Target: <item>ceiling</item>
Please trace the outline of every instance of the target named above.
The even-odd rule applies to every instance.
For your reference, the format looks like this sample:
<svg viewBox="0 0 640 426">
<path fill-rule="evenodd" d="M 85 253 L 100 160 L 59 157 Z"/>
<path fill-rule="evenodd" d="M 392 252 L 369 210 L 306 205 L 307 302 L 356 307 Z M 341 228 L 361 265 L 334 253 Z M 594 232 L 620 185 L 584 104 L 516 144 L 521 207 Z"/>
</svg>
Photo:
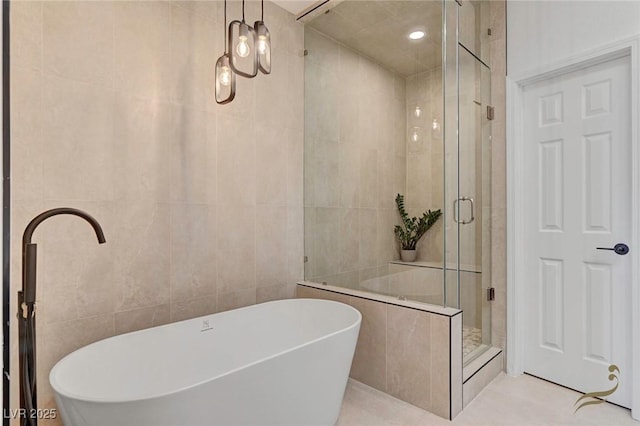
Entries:
<svg viewBox="0 0 640 426">
<path fill-rule="evenodd" d="M 303 11 L 315 4 L 320 2 L 317 0 L 273 0 L 274 3 L 293 14 L 297 16 Z"/>
<path fill-rule="evenodd" d="M 437 1 L 408 1 L 346 0 L 329 9 L 305 24 L 370 58 L 384 67 L 405 77 L 440 66 L 441 62 L 442 4 Z M 425 31 L 426 35 L 422 40 L 410 40 L 407 34 L 417 30 Z"/>
</svg>

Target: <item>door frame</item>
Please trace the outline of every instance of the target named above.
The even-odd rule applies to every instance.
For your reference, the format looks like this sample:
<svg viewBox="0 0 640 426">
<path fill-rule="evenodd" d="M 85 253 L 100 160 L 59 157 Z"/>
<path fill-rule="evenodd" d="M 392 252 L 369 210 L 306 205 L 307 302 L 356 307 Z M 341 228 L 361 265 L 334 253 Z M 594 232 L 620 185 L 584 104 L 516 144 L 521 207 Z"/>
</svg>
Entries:
<svg viewBox="0 0 640 426">
<path fill-rule="evenodd" d="M 632 417 L 640 421 L 640 213 L 640 149 L 639 143 L 640 129 L 639 108 L 640 73 L 639 58 L 640 36 L 634 36 L 569 57 L 559 62 L 514 76 L 507 76 L 506 80 L 507 145 L 506 149 L 507 185 L 507 349 L 507 374 L 515 377 L 524 373 L 524 321 L 522 308 L 525 304 L 523 286 L 518 284 L 525 281 L 524 261 L 525 245 L 524 233 L 525 225 L 523 220 L 525 209 L 524 172 L 524 90 L 532 84 L 625 56 L 630 58 L 631 117 L 632 187 L 632 227 L 629 243 L 632 249 L 629 254 L 632 262 L 631 271 L 632 286 L 631 290 L 632 334 L 631 350 L 632 410 Z M 622 372 L 622 377 L 626 379 L 628 375 Z"/>
</svg>

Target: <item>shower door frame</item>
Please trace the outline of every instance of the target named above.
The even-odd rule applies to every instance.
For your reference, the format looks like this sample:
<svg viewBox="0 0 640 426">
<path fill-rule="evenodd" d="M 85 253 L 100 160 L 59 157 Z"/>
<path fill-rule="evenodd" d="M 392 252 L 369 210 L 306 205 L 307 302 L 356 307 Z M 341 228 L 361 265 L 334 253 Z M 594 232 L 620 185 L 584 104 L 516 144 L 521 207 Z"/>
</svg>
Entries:
<svg viewBox="0 0 640 426">
<path fill-rule="evenodd" d="M 507 166 L 507 327 L 507 375 L 518 376 L 524 373 L 524 318 L 522 318 L 526 302 L 522 285 L 526 278 L 524 267 L 524 202 L 525 198 L 523 169 L 525 164 L 523 143 L 524 103 L 524 89 L 531 84 L 624 56 L 629 56 L 630 61 L 632 164 L 632 230 L 630 238 L 631 275 L 631 302 L 632 321 L 631 328 L 632 340 L 631 344 L 632 390 L 631 414 L 634 419 L 640 420 L 640 285 L 640 215 L 636 214 L 640 211 L 640 148 L 639 144 L 640 128 L 639 111 L 640 89 L 640 64 L 639 60 L 640 35 L 590 50 L 556 63 L 515 76 L 506 78 L 507 94 Z"/>
</svg>

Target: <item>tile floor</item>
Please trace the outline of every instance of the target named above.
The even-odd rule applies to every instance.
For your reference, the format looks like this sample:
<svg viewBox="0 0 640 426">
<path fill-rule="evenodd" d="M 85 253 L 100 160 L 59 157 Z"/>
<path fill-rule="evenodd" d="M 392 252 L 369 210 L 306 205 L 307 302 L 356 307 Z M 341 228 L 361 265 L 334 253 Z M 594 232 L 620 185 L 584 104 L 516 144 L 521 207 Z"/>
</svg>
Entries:
<svg viewBox="0 0 640 426">
<path fill-rule="evenodd" d="M 527 375 L 513 378 L 502 373 L 481 392 L 452 423 L 444 419 L 353 380 L 349 381 L 341 413 L 337 425 L 342 426 L 418 426 L 459 425 L 488 426 L 499 425 L 510 426 L 557 425 L 640 426 L 640 422 L 634 421 L 630 416 L 630 411 L 607 403 L 584 407 L 574 415 L 574 403 L 581 394 Z"/>
</svg>

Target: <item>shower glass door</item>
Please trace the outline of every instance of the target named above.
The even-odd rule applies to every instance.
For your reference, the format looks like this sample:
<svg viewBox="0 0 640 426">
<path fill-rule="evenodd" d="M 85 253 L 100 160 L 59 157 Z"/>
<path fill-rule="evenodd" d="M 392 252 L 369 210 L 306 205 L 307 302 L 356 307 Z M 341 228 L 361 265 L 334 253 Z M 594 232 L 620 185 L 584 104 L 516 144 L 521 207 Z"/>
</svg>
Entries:
<svg viewBox="0 0 640 426">
<path fill-rule="evenodd" d="M 490 69 L 481 61 L 463 47 L 459 51 L 459 143 L 458 162 L 459 191 L 454 210 L 459 239 L 459 261 L 457 270 L 460 296 L 460 308 L 464 311 L 463 322 L 464 355 L 470 358 L 479 353 L 490 343 L 490 303 L 487 290 L 491 287 L 491 247 L 490 243 L 491 229 L 491 130 L 489 118 L 491 114 L 490 97 Z"/>
</svg>

